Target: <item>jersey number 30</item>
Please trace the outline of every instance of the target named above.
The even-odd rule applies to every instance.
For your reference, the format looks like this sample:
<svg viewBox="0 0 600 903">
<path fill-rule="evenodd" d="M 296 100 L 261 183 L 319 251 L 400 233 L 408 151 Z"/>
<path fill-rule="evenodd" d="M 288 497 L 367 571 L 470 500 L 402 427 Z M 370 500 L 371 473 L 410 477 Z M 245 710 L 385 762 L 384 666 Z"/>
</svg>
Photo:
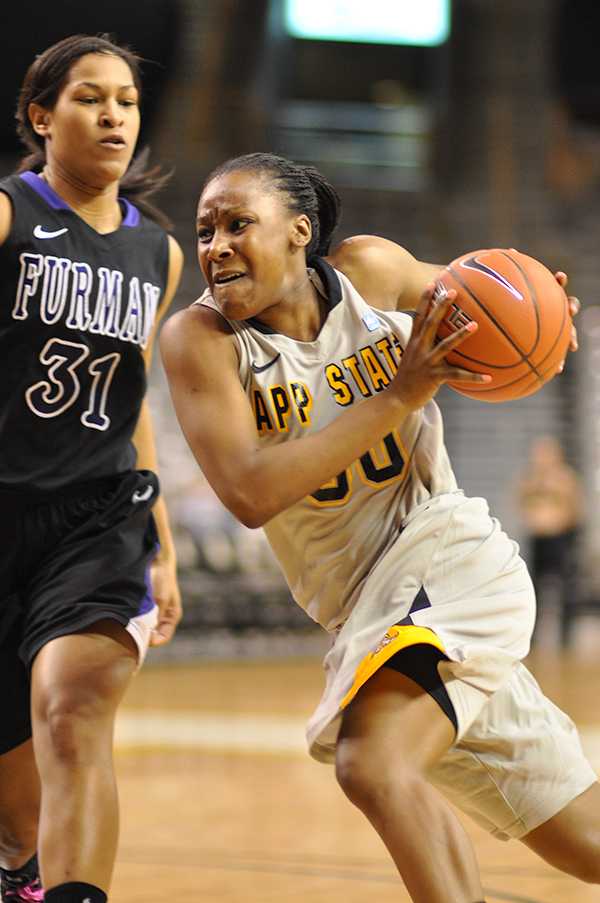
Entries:
<svg viewBox="0 0 600 903">
<path fill-rule="evenodd" d="M 70 342 L 54 337 L 46 343 L 40 355 L 40 360 L 47 368 L 47 379 L 38 382 L 27 389 L 25 395 L 28 406 L 38 416 L 44 418 L 52 418 L 60 415 L 74 404 L 81 393 L 82 389 L 78 373 L 91 353 L 85 344 Z M 80 416 L 81 423 L 88 428 L 105 431 L 110 425 L 110 419 L 106 412 L 108 392 L 121 357 L 117 352 L 90 360 L 85 368 L 92 378 L 86 410 Z"/>
<path fill-rule="evenodd" d="M 384 437 L 379 446 L 375 447 L 364 454 L 355 462 L 361 482 L 375 489 L 380 489 L 394 481 L 403 480 L 406 470 L 407 455 L 403 454 L 401 441 L 399 436 L 395 430 Z M 338 506 L 346 503 L 351 493 L 352 469 L 348 468 L 332 480 L 313 493 L 311 497 L 318 506 Z"/>
</svg>

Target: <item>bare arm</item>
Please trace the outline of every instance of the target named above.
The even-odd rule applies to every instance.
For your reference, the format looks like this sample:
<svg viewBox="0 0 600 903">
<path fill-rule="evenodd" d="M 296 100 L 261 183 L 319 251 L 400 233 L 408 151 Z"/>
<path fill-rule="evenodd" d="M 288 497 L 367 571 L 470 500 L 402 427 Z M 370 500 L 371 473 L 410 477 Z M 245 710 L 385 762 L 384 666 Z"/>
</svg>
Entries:
<svg viewBox="0 0 600 903">
<path fill-rule="evenodd" d="M 171 531 L 167 509 L 163 497 L 159 496 L 153 508 L 160 544 L 160 549 L 153 566 L 152 580 L 154 597 L 159 607 L 159 622 L 153 636 L 152 644 L 157 645 L 170 639 L 181 616 L 181 603 L 176 574 L 176 552 Z M 137 467 L 158 472 L 158 465 L 153 425 L 148 402 L 144 399 L 133 439 L 137 454 Z M 171 304 L 180 279 L 183 261 L 183 257 L 180 247 L 174 239 L 169 236 L 169 275 L 163 301 L 159 309 L 151 336 L 144 354 L 146 368 L 149 369 L 151 363 L 155 338 L 160 321 Z"/>
<path fill-rule="evenodd" d="M 337 269 L 343 272 L 370 306 L 384 310 L 407 310 L 416 308 L 427 283 L 437 278 L 444 266 L 419 261 L 403 247 L 387 239 L 370 235 L 358 235 L 344 240 L 332 252 L 327 259 Z"/>
<path fill-rule="evenodd" d="M 424 294 L 416 317 L 412 336 L 405 351 L 395 379 L 387 390 L 350 408 L 320 431 L 277 445 L 266 446 L 260 442 L 250 404 L 239 379 L 236 345 L 228 324 L 213 309 L 197 306 L 178 313 L 166 323 L 161 335 L 161 349 L 177 416 L 188 443 L 209 482 L 227 508 L 247 526 L 258 527 L 315 490 L 342 471 L 435 394 L 440 384 L 450 379 L 463 378 L 478 382 L 486 379 L 451 368 L 443 361 L 446 353 L 468 335 L 465 330 L 433 347 L 433 337 L 452 297 L 436 305 L 432 304 L 433 284 Z"/>
</svg>

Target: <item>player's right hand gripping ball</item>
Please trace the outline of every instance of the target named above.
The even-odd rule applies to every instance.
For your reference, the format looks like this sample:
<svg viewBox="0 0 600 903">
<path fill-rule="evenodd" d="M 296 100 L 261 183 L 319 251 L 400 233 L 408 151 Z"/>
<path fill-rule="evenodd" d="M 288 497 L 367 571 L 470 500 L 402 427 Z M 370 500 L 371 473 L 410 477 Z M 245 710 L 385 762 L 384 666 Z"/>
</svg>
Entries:
<svg viewBox="0 0 600 903">
<path fill-rule="evenodd" d="M 473 319 L 478 323 L 478 329 L 447 356 L 448 362 L 471 371 L 489 374 L 492 378 L 490 382 L 479 384 L 451 382 L 450 386 L 461 394 L 484 401 L 497 402 L 521 398 L 535 393 L 559 371 L 568 351 L 572 325 L 567 295 L 550 270 L 537 260 L 513 249 L 488 249 L 467 253 L 450 263 L 438 280 L 437 291 L 456 289 L 457 295 L 438 331 L 438 338 L 444 338 Z"/>
</svg>

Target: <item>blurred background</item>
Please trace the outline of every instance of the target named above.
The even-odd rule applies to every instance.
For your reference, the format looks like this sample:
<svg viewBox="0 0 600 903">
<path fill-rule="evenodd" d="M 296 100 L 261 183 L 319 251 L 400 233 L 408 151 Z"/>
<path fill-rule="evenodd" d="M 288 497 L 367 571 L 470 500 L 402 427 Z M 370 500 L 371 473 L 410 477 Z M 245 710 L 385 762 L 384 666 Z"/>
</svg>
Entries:
<svg viewBox="0 0 600 903">
<path fill-rule="evenodd" d="M 600 7 L 590 0 L 422 0 L 418 3 L 352 0 L 143 0 L 106 0 L 93 6 L 76 0 L 54 0 L 43 17 L 37 0 L 21 0 L 17 7 L 0 11 L 0 159 L 2 175 L 12 171 L 21 153 L 13 132 L 16 96 L 26 68 L 37 52 L 70 33 L 108 31 L 146 58 L 142 144 L 150 144 L 152 159 L 175 171 L 159 202 L 172 218 L 187 261 L 175 309 L 191 304 L 204 287 L 196 262 L 193 224 L 199 187 L 213 166 L 227 157 L 255 150 L 272 150 L 318 166 L 337 185 L 344 205 L 338 237 L 368 232 L 395 239 L 422 259 L 443 264 L 467 250 L 496 246 L 515 247 L 570 275 L 570 290 L 581 298 L 580 353 L 569 358 L 565 373 L 530 399 L 499 405 L 476 402 L 445 389 L 438 396 L 445 417 L 447 444 L 460 484 L 468 494 L 483 494 L 536 571 L 543 619 L 535 641 L 583 648 L 593 636 L 600 602 L 600 303 L 599 291 L 600 75 L 595 59 Z M 179 434 L 158 355 L 151 376 L 150 396 L 156 424 L 163 489 L 171 511 L 179 553 L 186 614 L 175 643 L 151 656 L 155 660 L 319 653 L 325 640 L 291 602 L 262 534 L 237 525 L 210 491 Z"/>
</svg>

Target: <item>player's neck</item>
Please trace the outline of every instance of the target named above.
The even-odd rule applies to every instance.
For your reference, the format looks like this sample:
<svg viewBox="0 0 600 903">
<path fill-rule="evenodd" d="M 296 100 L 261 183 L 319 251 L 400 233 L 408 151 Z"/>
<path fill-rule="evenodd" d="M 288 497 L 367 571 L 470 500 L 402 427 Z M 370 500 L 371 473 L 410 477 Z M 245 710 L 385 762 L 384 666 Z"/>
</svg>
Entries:
<svg viewBox="0 0 600 903">
<path fill-rule="evenodd" d="M 284 297 L 276 304 L 261 313 L 259 319 L 277 332 L 299 341 L 307 342 L 316 341 L 328 314 L 328 305 L 315 288 L 305 272 L 290 285 Z"/>
<path fill-rule="evenodd" d="M 89 225 L 101 234 L 105 234 L 116 230 L 120 225 L 122 218 L 122 213 L 117 199 L 118 195 L 118 182 L 112 182 L 103 187 L 97 187 L 83 182 L 76 177 L 54 166 L 47 164 L 40 175 L 61 198 Z"/>
</svg>

